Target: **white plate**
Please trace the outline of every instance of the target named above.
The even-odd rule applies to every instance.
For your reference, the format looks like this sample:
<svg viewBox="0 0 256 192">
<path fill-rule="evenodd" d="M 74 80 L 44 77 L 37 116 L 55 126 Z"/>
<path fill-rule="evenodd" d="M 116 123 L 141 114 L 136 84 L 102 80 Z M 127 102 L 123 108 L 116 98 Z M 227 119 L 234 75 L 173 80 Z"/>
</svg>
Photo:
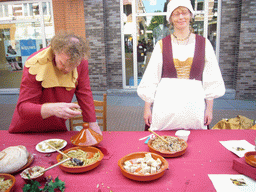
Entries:
<svg viewBox="0 0 256 192">
<path fill-rule="evenodd" d="M 60 139 L 50 139 L 42 141 L 36 145 L 36 150 L 42 153 L 49 153 L 57 151 L 55 149 L 51 149 L 50 146 L 49 146 L 45 143 L 51 141 L 56 141 L 56 142 L 60 141 L 64 141 L 63 144 L 64 145 L 60 148 L 57 148 L 60 150 L 64 148 L 67 144 L 68 143 L 64 140 Z M 39 147 L 41 144 L 41 148 Z"/>
</svg>

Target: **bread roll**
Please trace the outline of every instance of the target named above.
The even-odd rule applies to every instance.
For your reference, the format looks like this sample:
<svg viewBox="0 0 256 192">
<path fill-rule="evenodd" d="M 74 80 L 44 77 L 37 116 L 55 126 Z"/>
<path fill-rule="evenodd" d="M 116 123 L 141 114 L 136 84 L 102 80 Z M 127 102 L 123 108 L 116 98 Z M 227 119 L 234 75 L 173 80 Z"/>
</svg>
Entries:
<svg viewBox="0 0 256 192">
<path fill-rule="evenodd" d="M 18 146 L 12 146 L 5 149 L 0 152 L 0 172 L 3 173 L 12 173 L 18 170 L 27 164 L 29 154 L 25 146 L 20 145 Z"/>
</svg>

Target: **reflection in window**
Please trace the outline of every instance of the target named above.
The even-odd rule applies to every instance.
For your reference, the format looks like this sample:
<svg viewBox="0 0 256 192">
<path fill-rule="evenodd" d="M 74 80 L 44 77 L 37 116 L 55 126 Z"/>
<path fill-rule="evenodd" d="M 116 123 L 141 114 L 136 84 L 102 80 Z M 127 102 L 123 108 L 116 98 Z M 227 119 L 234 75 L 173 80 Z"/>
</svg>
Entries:
<svg viewBox="0 0 256 192">
<path fill-rule="evenodd" d="M 204 9 L 204 3 L 202 2 L 198 2 L 197 7 L 198 12 L 199 11 L 203 11 Z"/>
<path fill-rule="evenodd" d="M 147 13 L 161 12 L 163 12 L 164 8 L 167 4 L 170 1 L 166 0 L 142 0 L 142 4 L 144 5 L 145 11 Z"/>
</svg>

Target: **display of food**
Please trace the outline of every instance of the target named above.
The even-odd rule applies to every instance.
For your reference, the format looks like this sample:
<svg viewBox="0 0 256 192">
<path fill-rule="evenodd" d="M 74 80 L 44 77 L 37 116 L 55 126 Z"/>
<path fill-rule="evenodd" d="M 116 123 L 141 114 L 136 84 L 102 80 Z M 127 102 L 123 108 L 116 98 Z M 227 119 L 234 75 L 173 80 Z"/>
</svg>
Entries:
<svg viewBox="0 0 256 192">
<path fill-rule="evenodd" d="M 134 152 L 136 153 L 131 153 L 119 159 L 118 164 L 123 175 L 128 178 L 133 180 L 140 181 L 149 181 L 157 179 L 163 176 L 166 170 L 169 166 L 167 161 L 160 155 L 155 153 L 145 152 Z"/>
<path fill-rule="evenodd" d="M 56 150 L 54 149 L 50 146 L 51 145 L 54 147 L 59 150 L 63 148 L 67 145 L 67 142 L 65 140 L 59 139 L 49 139 L 44 141 L 43 141 L 37 144 L 36 146 L 36 150 L 40 152 L 45 153 L 55 152 Z M 46 144 L 49 143 L 50 145 L 49 145 Z"/>
<path fill-rule="evenodd" d="M 12 146 L 5 149 L 0 152 L 0 172 L 3 173 L 12 173 L 20 169 L 27 164 L 28 161 L 29 153 L 27 150 L 25 146 L 21 145 L 17 146 Z"/>
<path fill-rule="evenodd" d="M 4 192 L 10 188 L 13 184 L 13 180 L 11 179 L 5 179 L 5 177 L 1 176 L 0 177 L 0 192 Z"/>
<path fill-rule="evenodd" d="M 186 146 L 187 145 L 185 141 L 176 137 L 170 136 L 164 136 L 163 138 L 169 142 L 170 144 L 170 145 L 166 143 L 159 138 L 157 137 L 153 139 L 152 138 L 151 147 L 152 147 L 156 150 L 162 152 L 177 152 L 183 150 Z"/>
<path fill-rule="evenodd" d="M 20 174 L 23 179 L 34 179 L 39 177 L 43 175 L 44 173 L 44 168 L 39 166 L 33 166 L 35 167 L 31 167 L 26 169 Z"/>
<path fill-rule="evenodd" d="M 100 156 L 100 154 L 98 151 L 97 153 L 87 152 L 80 149 L 75 149 L 77 150 L 71 150 L 66 153 L 69 157 L 78 159 L 79 160 L 83 162 L 83 164 L 79 166 L 86 166 L 92 164 L 98 160 Z M 73 162 L 70 160 L 62 164 L 63 165 L 67 166 L 72 167 L 78 166 L 78 165 Z M 61 160 L 60 158 L 60 162 L 68 158 L 64 156 L 63 156 Z"/>
<path fill-rule="evenodd" d="M 149 174 L 153 174 L 157 172 L 161 169 L 162 162 L 158 157 L 156 160 L 152 158 L 151 153 L 147 153 L 146 152 L 145 157 L 141 158 L 137 158 L 128 160 L 124 162 L 124 164 L 123 168 L 129 172 L 136 174 L 142 174 L 146 175 Z"/>
</svg>

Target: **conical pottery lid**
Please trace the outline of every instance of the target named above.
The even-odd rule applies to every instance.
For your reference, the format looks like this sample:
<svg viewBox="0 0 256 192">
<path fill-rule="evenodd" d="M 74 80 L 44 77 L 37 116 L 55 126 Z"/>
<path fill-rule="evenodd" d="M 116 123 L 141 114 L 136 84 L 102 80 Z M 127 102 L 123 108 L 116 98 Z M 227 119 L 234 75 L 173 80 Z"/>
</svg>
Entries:
<svg viewBox="0 0 256 192">
<path fill-rule="evenodd" d="M 83 125 L 83 129 L 77 134 L 71 137 L 71 143 L 77 146 L 82 146 L 80 147 L 87 146 L 93 146 L 99 144 L 102 140 L 103 139 L 102 135 L 101 135 L 93 130 L 89 127 L 89 123 L 84 123 Z"/>
</svg>

